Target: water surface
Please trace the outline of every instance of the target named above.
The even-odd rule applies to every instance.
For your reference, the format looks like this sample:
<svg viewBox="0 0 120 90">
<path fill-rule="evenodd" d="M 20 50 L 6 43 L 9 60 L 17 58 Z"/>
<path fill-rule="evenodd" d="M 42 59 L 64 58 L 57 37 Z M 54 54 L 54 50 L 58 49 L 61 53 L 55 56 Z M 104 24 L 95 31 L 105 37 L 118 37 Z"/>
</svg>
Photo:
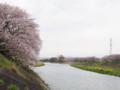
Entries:
<svg viewBox="0 0 120 90">
<path fill-rule="evenodd" d="M 45 66 L 39 67 L 34 68 L 34 71 L 38 73 L 42 78 L 45 82 L 46 83 L 48 84 L 51 90 L 120 90 L 120 77 L 111 76 L 109 75 L 99 74 L 94 72 L 86 71 L 69 66 L 71 65 L 65 64 L 61 64 L 49 63 L 45 63 Z"/>
</svg>

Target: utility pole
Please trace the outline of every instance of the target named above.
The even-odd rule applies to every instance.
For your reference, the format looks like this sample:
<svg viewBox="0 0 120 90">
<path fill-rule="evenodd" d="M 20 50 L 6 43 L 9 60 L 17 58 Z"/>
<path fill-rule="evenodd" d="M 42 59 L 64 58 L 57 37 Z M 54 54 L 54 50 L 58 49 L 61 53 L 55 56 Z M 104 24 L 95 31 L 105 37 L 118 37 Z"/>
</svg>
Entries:
<svg viewBox="0 0 120 90">
<path fill-rule="evenodd" d="M 110 38 L 110 56 L 112 53 L 112 38 Z"/>
</svg>

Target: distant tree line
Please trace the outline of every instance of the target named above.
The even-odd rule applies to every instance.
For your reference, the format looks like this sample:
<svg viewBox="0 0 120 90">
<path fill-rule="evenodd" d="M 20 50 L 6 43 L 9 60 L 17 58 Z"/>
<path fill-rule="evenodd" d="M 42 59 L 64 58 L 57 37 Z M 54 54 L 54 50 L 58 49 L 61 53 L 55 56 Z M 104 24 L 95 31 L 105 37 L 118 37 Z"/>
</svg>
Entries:
<svg viewBox="0 0 120 90">
<path fill-rule="evenodd" d="M 95 57 L 90 57 L 76 58 L 69 58 L 68 61 L 82 62 L 100 62 L 98 61 L 103 62 L 120 62 L 120 54 L 114 54 L 110 55 L 107 55 L 101 58 Z"/>
<path fill-rule="evenodd" d="M 49 59 L 45 59 L 40 61 L 47 62 L 56 62 L 60 63 L 67 62 L 67 58 L 66 58 L 62 55 L 57 56 L 59 57 L 52 57 Z"/>
<path fill-rule="evenodd" d="M 59 63 L 66 62 L 120 62 L 120 54 L 113 54 L 111 55 L 107 55 L 101 58 L 95 57 L 94 56 L 90 57 L 85 57 L 71 58 L 67 58 L 62 55 L 60 55 L 57 57 L 52 57 L 49 59 L 45 59 L 41 61 L 48 62 L 61 62 Z"/>
<path fill-rule="evenodd" d="M 101 61 L 108 62 L 120 62 L 120 54 L 111 54 L 113 55 L 108 55 L 103 57 L 101 60 Z"/>
<path fill-rule="evenodd" d="M 68 61 L 83 62 L 96 62 L 100 61 L 100 58 L 94 57 L 83 57 L 81 58 L 69 58 Z"/>
</svg>

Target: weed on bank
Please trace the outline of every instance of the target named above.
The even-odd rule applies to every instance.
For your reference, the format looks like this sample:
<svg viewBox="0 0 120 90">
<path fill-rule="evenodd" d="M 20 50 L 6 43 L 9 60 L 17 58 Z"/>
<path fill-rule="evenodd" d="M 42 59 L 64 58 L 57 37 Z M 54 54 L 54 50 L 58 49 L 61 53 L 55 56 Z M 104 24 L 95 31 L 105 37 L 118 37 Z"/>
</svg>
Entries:
<svg viewBox="0 0 120 90">
<path fill-rule="evenodd" d="M 120 71 L 117 70 L 117 68 L 112 68 L 100 67 L 92 66 L 88 65 L 90 66 L 84 65 L 74 65 L 72 64 L 71 66 L 81 69 L 95 72 L 103 74 L 114 75 L 115 76 L 119 76 L 120 78 Z"/>
</svg>

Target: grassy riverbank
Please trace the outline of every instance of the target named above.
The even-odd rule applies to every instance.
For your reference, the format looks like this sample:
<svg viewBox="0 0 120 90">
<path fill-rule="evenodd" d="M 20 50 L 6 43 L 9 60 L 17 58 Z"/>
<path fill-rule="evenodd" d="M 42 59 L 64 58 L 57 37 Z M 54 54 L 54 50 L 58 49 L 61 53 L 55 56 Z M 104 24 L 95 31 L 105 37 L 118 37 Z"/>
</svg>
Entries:
<svg viewBox="0 0 120 90">
<path fill-rule="evenodd" d="M 14 85 L 18 88 L 20 88 L 17 90 L 50 90 L 47 86 L 49 85 L 45 84 L 43 80 L 39 77 L 37 73 L 36 73 L 31 69 L 28 67 L 19 66 L 15 61 L 11 60 L 10 60 L 6 57 L 4 55 L 0 54 L 0 83 L 1 83 L 2 80 L 2 84 L 0 84 L 0 88 L 0 90 L 4 90 L 8 89 L 9 86 L 7 85 Z"/>
<path fill-rule="evenodd" d="M 77 65 L 71 64 L 71 66 L 81 69 L 95 72 L 99 73 L 104 74 L 112 75 L 120 77 L 120 67 L 119 69 L 120 63 L 114 63 L 116 62 L 112 63 L 112 62 L 107 63 L 103 62 L 105 63 L 101 62 L 97 62 L 95 63 L 83 63 L 83 65 Z"/>
<path fill-rule="evenodd" d="M 39 62 L 41 63 L 34 65 L 37 67 L 43 66 L 46 65 L 42 62 Z"/>
<path fill-rule="evenodd" d="M 0 54 L 0 67 L 8 70 L 9 71 L 16 73 L 21 76 L 25 77 L 26 78 L 28 78 L 24 76 L 23 74 L 22 76 L 22 71 L 28 73 L 37 78 L 40 78 L 37 73 L 36 73 L 28 67 L 24 67 L 20 66 L 14 61 L 10 60 L 6 57 L 4 55 Z"/>
</svg>

